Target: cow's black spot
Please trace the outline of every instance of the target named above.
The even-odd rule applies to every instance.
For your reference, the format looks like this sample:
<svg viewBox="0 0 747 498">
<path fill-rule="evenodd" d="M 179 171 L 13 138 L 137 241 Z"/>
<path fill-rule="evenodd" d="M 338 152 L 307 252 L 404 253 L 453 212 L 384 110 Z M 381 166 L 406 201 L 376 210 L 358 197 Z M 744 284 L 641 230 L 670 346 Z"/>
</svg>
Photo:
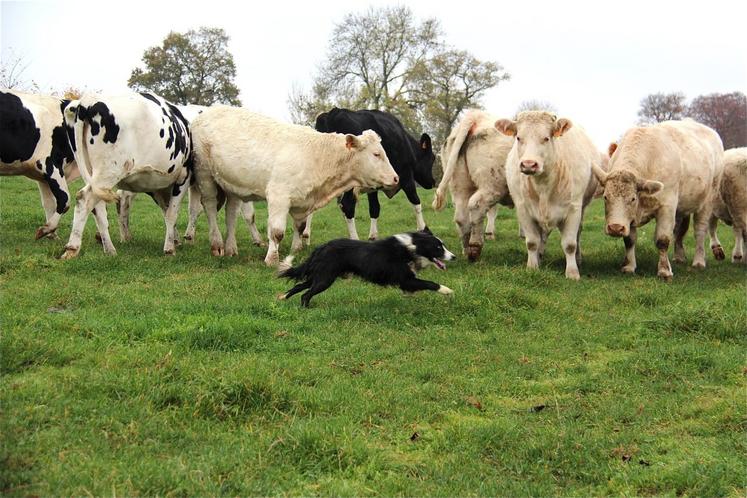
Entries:
<svg viewBox="0 0 747 498">
<path fill-rule="evenodd" d="M 100 101 L 87 108 L 79 105 L 78 112 L 78 119 L 84 119 L 91 127 L 92 133 L 95 125 L 100 126 L 92 120 L 96 115 L 100 115 L 100 125 L 104 130 L 103 139 L 104 143 L 116 143 L 120 128 L 116 123 L 115 117 L 110 111 L 107 105 Z"/>
<path fill-rule="evenodd" d="M 166 143 L 166 149 L 170 149 L 174 141 L 174 132 L 172 127 L 169 127 L 169 136 Z"/>
<path fill-rule="evenodd" d="M 94 140 L 92 137 L 90 140 L 90 144 L 92 145 L 94 144 Z"/>
<path fill-rule="evenodd" d="M 46 158 L 45 163 L 46 167 L 44 173 L 44 180 L 48 185 L 56 201 L 56 212 L 62 214 L 67 211 L 68 207 L 67 203 L 68 203 L 69 196 L 67 192 L 61 188 L 60 184 L 57 178 L 62 178 L 60 172 L 56 170 L 56 166 L 54 163 L 52 155 Z M 58 172 L 58 176 L 54 174 Z"/>
<path fill-rule="evenodd" d="M 40 138 L 40 130 L 36 125 L 33 114 L 23 104 L 21 98 L 11 93 L 0 92 L 0 162 L 7 163 L 18 161 L 26 161 L 31 158 Z"/>
<path fill-rule="evenodd" d="M 95 136 L 98 135 L 98 134 L 100 130 L 100 126 L 97 122 L 93 121 L 91 123 L 91 134 Z"/>
<path fill-rule="evenodd" d="M 173 165 L 168 169 L 168 173 L 172 173 L 174 171 L 175 167 L 175 165 Z"/>
<path fill-rule="evenodd" d="M 163 138 L 164 136 L 164 131 L 163 127 L 160 131 L 160 137 Z"/>
</svg>

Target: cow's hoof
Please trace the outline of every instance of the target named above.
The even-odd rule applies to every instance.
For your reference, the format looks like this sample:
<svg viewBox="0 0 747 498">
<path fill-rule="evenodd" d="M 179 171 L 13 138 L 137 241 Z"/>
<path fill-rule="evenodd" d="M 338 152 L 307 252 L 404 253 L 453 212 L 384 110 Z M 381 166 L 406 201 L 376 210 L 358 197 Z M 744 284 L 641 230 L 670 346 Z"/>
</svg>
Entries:
<svg viewBox="0 0 747 498">
<path fill-rule="evenodd" d="M 467 257 L 470 262 L 475 262 L 479 260 L 481 255 L 482 247 L 483 246 L 470 244 L 467 250 Z"/>
<path fill-rule="evenodd" d="M 273 267 L 278 265 L 279 263 L 279 256 L 276 252 L 276 254 L 266 256 L 264 260 L 265 265 L 269 267 Z"/>
<path fill-rule="evenodd" d="M 698 269 L 702 269 L 706 267 L 705 261 L 698 260 L 693 262 L 692 267 Z"/>
<path fill-rule="evenodd" d="M 36 232 L 35 233 L 35 240 L 38 240 L 48 235 L 49 233 L 48 229 L 44 226 L 37 228 Z"/>
<path fill-rule="evenodd" d="M 673 274 L 671 271 L 665 270 L 659 270 L 657 274 L 657 277 L 661 280 L 665 282 L 671 282 L 673 278 Z"/>
<path fill-rule="evenodd" d="M 233 257 L 238 256 L 238 249 L 235 247 L 229 247 L 225 249 L 225 256 L 228 257 Z"/>
<path fill-rule="evenodd" d="M 224 248 L 221 246 L 216 245 L 212 245 L 211 248 L 211 252 L 213 256 L 219 257 L 224 255 Z"/>
<path fill-rule="evenodd" d="M 565 274 L 566 278 L 569 279 L 577 281 L 581 280 L 580 279 L 580 274 L 578 270 L 567 270 Z"/>
<path fill-rule="evenodd" d="M 485 232 L 485 238 L 488 240 L 495 240 L 495 234 L 491 232 L 487 232 L 486 234 Z"/>
<path fill-rule="evenodd" d="M 110 247 L 104 247 L 104 253 L 108 256 L 115 256 L 118 254 L 117 253 L 116 249 L 112 246 Z"/>
<path fill-rule="evenodd" d="M 377 240 L 378 236 L 376 235 L 369 235 L 368 239 L 369 241 L 373 241 Z"/>
<path fill-rule="evenodd" d="M 193 244 L 195 239 L 194 234 L 189 234 L 185 233 L 184 238 L 185 243 Z"/>
<path fill-rule="evenodd" d="M 720 261 L 725 259 L 725 253 L 722 246 L 718 245 L 720 246 L 714 246 L 711 248 L 715 259 Z"/>
<path fill-rule="evenodd" d="M 167 256 L 175 256 L 175 249 L 174 248 L 170 249 L 164 250 L 164 255 Z"/>
<path fill-rule="evenodd" d="M 679 256 L 675 255 L 672 261 L 677 264 L 684 264 L 687 262 L 687 258 L 684 256 Z"/>
<path fill-rule="evenodd" d="M 65 260 L 69 260 L 73 259 L 78 256 L 80 248 L 70 248 L 66 247 L 65 252 L 61 255 L 60 259 Z"/>
<path fill-rule="evenodd" d="M 620 271 L 625 274 L 631 274 L 635 273 L 635 271 L 636 267 L 631 265 L 626 265 L 622 267 L 621 267 Z"/>
<path fill-rule="evenodd" d="M 733 255 L 731 260 L 733 264 L 734 263 L 739 263 L 743 262 L 743 256 L 741 255 Z"/>
</svg>

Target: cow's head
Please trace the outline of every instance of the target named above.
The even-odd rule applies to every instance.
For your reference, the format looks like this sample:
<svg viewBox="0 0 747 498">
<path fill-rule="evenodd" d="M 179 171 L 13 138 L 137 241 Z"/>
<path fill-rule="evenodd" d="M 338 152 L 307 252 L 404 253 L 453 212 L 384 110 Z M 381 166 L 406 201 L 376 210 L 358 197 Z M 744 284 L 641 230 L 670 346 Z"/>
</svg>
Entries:
<svg viewBox="0 0 747 498">
<path fill-rule="evenodd" d="M 435 183 L 432 170 L 435 157 L 432 148 L 431 139 L 428 134 L 423 133 L 421 137 L 418 150 L 416 152 L 416 162 L 414 172 L 414 180 L 422 187 L 428 189 L 432 189 Z"/>
<path fill-rule="evenodd" d="M 363 187 L 374 188 L 395 188 L 399 182 L 399 177 L 392 167 L 382 146 L 380 136 L 371 130 L 367 130 L 358 136 L 350 134 L 345 135 L 345 147 L 353 153 L 352 163 L 354 167 L 356 175 Z"/>
<path fill-rule="evenodd" d="M 633 172 L 628 170 L 616 170 L 608 174 L 598 166 L 593 165 L 592 169 L 600 184 L 604 189 L 603 194 L 605 205 L 605 232 L 609 235 L 615 237 L 629 237 L 631 225 L 637 222 L 639 206 L 642 197 L 652 196 L 661 190 L 663 186 L 662 182 L 642 179 Z"/>
<path fill-rule="evenodd" d="M 529 175 L 540 175 L 544 172 L 545 164 L 554 160 L 555 154 L 555 139 L 560 137 L 572 127 L 572 122 L 564 118 L 559 119 L 553 114 L 543 111 L 526 111 L 519 114 L 516 120 L 500 119 L 495 123 L 495 127 L 502 133 L 508 136 L 514 136 L 516 140 L 514 145 L 517 149 L 520 169 L 522 173 Z"/>
</svg>

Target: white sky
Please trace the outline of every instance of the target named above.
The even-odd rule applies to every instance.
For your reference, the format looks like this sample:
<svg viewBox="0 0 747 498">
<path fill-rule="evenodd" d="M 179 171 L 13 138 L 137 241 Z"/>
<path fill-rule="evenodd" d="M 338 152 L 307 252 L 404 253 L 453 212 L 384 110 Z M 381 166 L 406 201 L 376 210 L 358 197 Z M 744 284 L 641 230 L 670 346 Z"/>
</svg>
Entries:
<svg viewBox="0 0 747 498">
<path fill-rule="evenodd" d="M 484 103 L 489 112 L 510 117 L 522 101 L 533 99 L 549 101 L 564 116 L 585 127 L 601 149 L 635 123 L 640 100 L 649 93 L 683 91 L 689 100 L 702 93 L 747 91 L 747 1 L 677 1 L 639 0 L 583 2 L 568 0 L 524 0 L 463 3 L 457 1 L 413 0 L 400 3 L 410 6 L 418 18 L 433 17 L 439 18 L 447 43 L 503 65 L 513 78 L 487 93 Z M 24 76 L 35 81 L 43 91 L 73 86 L 111 93 L 127 92 L 126 81 L 146 48 L 159 44 L 169 31 L 183 31 L 203 25 L 223 27 L 231 38 L 229 46 L 237 66 L 237 83 L 245 106 L 281 119 L 289 119 L 286 99 L 294 84 L 308 88 L 317 66 L 323 60 L 333 25 L 351 11 L 398 3 L 381 1 L 357 2 L 334 0 L 312 0 L 303 2 L 143 1 L 99 2 L 2 2 L 0 9 L 0 44 L 3 60 L 11 53 L 22 56 L 29 65 Z"/>
</svg>

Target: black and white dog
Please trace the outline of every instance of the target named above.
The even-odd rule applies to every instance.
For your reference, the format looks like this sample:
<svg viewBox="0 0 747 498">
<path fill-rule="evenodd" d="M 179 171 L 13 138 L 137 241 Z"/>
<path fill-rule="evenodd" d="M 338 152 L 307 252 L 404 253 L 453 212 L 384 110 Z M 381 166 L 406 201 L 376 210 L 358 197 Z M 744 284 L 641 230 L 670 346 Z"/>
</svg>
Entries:
<svg viewBox="0 0 747 498">
<path fill-rule="evenodd" d="M 454 292 L 449 288 L 431 281 L 416 278 L 417 271 L 431 264 L 442 270 L 446 268 L 443 261 L 453 260 L 456 256 L 446 249 L 442 241 L 426 230 L 395 235 L 379 241 L 369 242 L 346 239 L 336 239 L 316 248 L 304 263 L 295 267 L 291 267 L 292 257 L 287 258 L 281 266 L 279 276 L 300 282 L 285 293 L 280 295 L 278 299 L 286 299 L 304 290 L 308 289 L 301 297 L 302 306 L 308 307 L 310 299 L 330 287 L 338 277 L 348 274 L 354 274 L 369 282 L 386 286 L 398 286 L 407 293 L 431 289 L 447 296 Z"/>
</svg>

